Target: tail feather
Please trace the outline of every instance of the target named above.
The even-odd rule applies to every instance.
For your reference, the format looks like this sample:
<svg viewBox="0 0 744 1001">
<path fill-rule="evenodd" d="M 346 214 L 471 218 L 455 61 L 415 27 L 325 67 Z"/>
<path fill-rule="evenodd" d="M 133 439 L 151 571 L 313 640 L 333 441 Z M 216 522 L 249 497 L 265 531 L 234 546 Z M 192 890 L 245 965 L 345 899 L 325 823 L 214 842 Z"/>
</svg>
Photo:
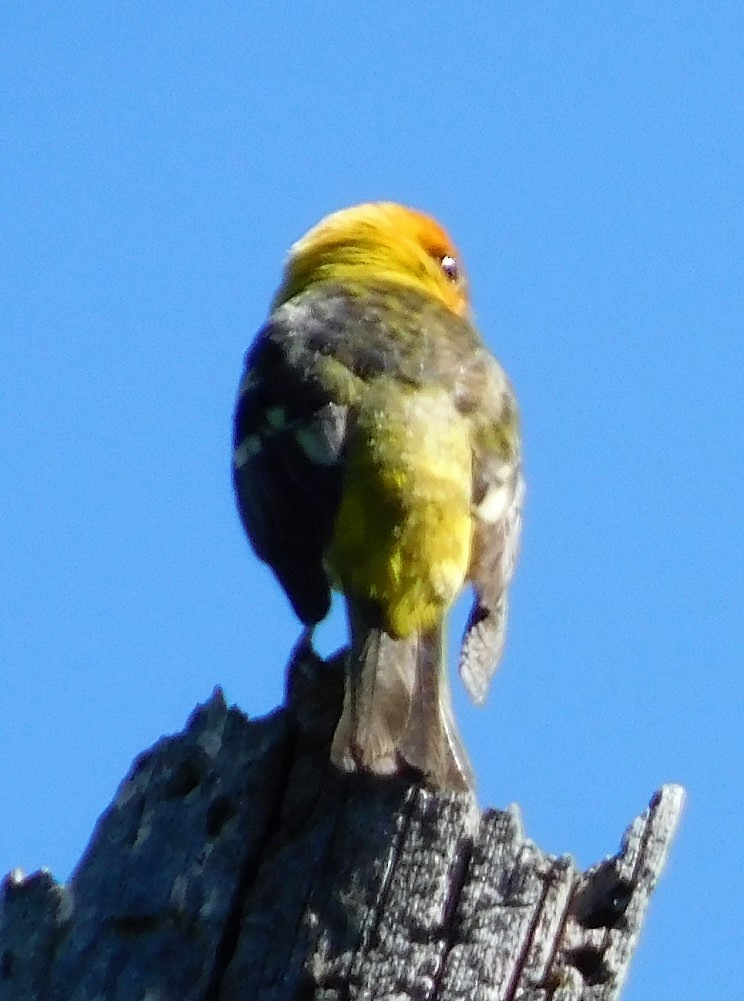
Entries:
<svg viewBox="0 0 744 1001">
<path fill-rule="evenodd" d="M 403 639 L 393 639 L 382 627 L 378 610 L 374 604 L 348 600 L 352 642 L 347 664 L 347 679 L 343 712 L 333 740 L 330 759 L 345 771 L 363 770 L 377 774 L 390 774 L 405 764 L 419 771 L 436 787 L 461 791 L 473 788 L 473 772 L 457 730 L 452 711 L 443 653 L 441 625 L 422 635 L 416 634 Z"/>
<path fill-rule="evenodd" d="M 449 682 L 444 654 L 443 626 L 439 625 L 417 638 L 416 680 L 407 727 L 400 753 L 407 763 L 423 773 L 435 787 L 456 791 L 467 791 L 474 788 L 475 776 L 456 724 L 452 708 Z"/>
<path fill-rule="evenodd" d="M 349 600 L 348 605 L 351 634 L 351 647 L 347 656 L 347 675 L 343 713 L 336 730 L 331 751 L 331 760 L 345 771 L 363 770 L 381 774 L 393 773 L 398 767 L 397 751 L 406 728 L 414 685 L 416 644 L 414 639 L 393 639 L 382 627 L 378 609 L 373 603 Z"/>
</svg>

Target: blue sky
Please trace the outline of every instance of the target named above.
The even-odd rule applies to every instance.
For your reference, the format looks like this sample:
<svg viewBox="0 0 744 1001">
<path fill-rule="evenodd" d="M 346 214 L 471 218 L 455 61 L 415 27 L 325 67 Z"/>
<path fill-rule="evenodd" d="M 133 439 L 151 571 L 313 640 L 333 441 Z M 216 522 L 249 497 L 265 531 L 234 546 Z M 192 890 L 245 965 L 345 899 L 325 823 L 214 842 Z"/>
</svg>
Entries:
<svg viewBox="0 0 744 1001">
<path fill-rule="evenodd" d="M 455 682 L 457 713 L 475 763 L 483 805 L 522 804 L 528 833 L 548 851 L 573 853 L 584 866 L 615 850 L 622 830 L 662 781 L 681 781 L 690 793 L 683 826 L 652 907 L 624 999 L 728 997 L 744 975 L 740 948 L 742 819 L 742 555 L 744 372 L 742 316 L 744 106 L 741 49 L 744 15 L 740 3 L 577 4 L 328 3 L 322 18 L 311 3 L 180 3 L 154 5 L 74 3 L 6 4 L 0 17 L 0 555 L 0 805 L 0 870 L 46 866 L 66 879 L 135 754 L 181 725 L 218 682 L 248 714 L 262 714 L 281 701 L 284 662 L 299 630 L 282 592 L 249 551 L 234 511 L 229 474 L 230 419 L 243 351 L 263 320 L 288 245 L 330 209 L 383 196 L 436 214 L 455 236 L 469 272 L 478 324 L 516 386 L 523 414 L 528 496 L 522 561 L 514 584 L 508 652 L 485 709 L 473 710 Z M 344 635 L 339 611 L 322 635 L 328 649 Z M 458 607 L 451 626 L 453 647 L 464 617 Z"/>
</svg>

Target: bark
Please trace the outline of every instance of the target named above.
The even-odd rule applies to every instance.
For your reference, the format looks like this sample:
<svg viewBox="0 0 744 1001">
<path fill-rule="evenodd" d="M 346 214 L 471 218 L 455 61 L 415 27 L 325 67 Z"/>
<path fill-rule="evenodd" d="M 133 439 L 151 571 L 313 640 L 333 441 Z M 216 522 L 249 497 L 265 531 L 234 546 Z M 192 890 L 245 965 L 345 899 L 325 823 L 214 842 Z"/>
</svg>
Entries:
<svg viewBox="0 0 744 1001">
<path fill-rule="evenodd" d="M 323 1001 L 520 999 L 526 1001 L 616 998 L 622 985 L 653 889 L 659 877 L 682 808 L 683 790 L 665 785 L 625 833 L 619 853 L 582 873 L 570 859 L 546 855 L 525 836 L 518 808 L 480 812 L 472 795 L 433 793 L 406 777 L 341 776 L 328 765 L 328 749 L 340 702 L 342 679 L 339 665 L 306 661 L 292 670 L 286 708 L 251 722 L 237 709 L 227 707 L 220 691 L 195 711 L 182 733 L 162 740 L 138 758 L 96 827 L 86 852 L 67 885 L 59 885 L 45 870 L 26 877 L 16 870 L 5 879 L 0 907 L 0 1001 L 235 1001 L 239 999 Z"/>
</svg>

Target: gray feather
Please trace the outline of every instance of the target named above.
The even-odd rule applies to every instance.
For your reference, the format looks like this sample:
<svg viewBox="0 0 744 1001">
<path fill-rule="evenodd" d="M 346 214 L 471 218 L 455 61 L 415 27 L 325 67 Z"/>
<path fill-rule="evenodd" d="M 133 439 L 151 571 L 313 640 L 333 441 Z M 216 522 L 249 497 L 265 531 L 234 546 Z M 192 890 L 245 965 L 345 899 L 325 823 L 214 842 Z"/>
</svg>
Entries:
<svg viewBox="0 0 744 1001">
<path fill-rule="evenodd" d="M 348 597 L 352 642 L 347 661 L 347 679 L 343 712 L 335 733 L 330 758 L 342 770 L 390 774 L 405 765 L 421 773 L 424 778 L 438 788 L 462 791 L 474 788 L 474 774 L 454 721 L 444 660 L 441 628 L 437 627 L 423 636 L 416 634 L 404 639 L 394 639 L 381 628 L 378 612 L 373 604 Z"/>
<path fill-rule="evenodd" d="M 470 698 L 479 706 L 485 701 L 490 683 L 503 654 L 505 638 L 508 601 L 507 590 L 515 568 L 521 531 L 524 483 L 521 473 L 517 468 L 511 486 L 511 496 L 502 516 L 496 523 L 476 522 L 473 538 L 473 552 L 469 574 L 476 595 L 465 630 L 460 651 L 459 672 Z"/>
</svg>

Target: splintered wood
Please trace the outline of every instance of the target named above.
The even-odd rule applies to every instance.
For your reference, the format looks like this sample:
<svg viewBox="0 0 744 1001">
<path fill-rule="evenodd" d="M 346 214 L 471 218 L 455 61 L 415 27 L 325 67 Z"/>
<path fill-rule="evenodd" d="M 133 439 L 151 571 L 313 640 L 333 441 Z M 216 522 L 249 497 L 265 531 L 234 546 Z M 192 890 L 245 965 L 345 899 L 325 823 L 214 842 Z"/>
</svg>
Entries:
<svg viewBox="0 0 744 1001">
<path fill-rule="evenodd" d="M 618 853 L 581 873 L 570 859 L 547 855 L 525 836 L 519 809 L 480 811 L 472 795 L 434 793 L 409 780 L 338 775 L 327 763 L 343 681 L 325 664 L 321 686 L 311 664 L 291 678 L 287 708 L 255 722 L 225 704 L 220 692 L 195 712 L 184 731 L 139 756 L 101 820 L 68 886 L 57 884 L 48 872 L 6 876 L 0 908 L 0 1001 L 141 1001 L 146 998 L 161 1001 L 491 1001 L 607 1001 L 617 998 L 680 816 L 684 795 L 680 786 L 664 786 L 626 832 Z"/>
</svg>

